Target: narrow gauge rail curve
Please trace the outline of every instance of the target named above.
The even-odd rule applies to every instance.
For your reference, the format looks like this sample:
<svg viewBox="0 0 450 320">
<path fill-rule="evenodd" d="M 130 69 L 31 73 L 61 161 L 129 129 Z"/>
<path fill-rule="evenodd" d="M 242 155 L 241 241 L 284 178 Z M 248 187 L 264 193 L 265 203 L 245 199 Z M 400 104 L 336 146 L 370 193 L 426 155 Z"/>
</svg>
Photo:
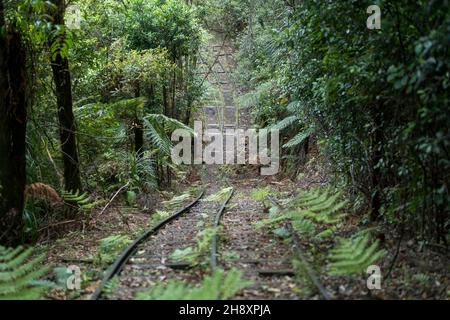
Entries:
<svg viewBox="0 0 450 320">
<path fill-rule="evenodd" d="M 186 206 L 173 215 L 164 220 L 157 225 L 146 232 L 142 236 L 137 239 L 120 254 L 116 260 L 111 266 L 106 273 L 102 280 L 100 285 L 91 297 L 91 300 L 97 300 L 101 297 L 103 290 L 105 286 L 113 277 L 117 275 L 121 272 L 123 268 L 136 252 L 139 245 L 143 243 L 152 235 L 158 232 L 162 228 L 174 220 L 178 218 L 183 214 L 187 212 L 195 206 L 204 195 L 205 191 L 202 191 L 198 197 L 191 203 Z"/>
</svg>

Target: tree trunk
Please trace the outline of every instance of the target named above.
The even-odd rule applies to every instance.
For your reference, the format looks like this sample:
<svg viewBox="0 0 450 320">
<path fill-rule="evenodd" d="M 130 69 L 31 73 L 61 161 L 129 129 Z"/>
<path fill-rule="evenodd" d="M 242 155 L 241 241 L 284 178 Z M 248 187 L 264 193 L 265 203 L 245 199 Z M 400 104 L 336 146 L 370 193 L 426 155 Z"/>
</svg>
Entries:
<svg viewBox="0 0 450 320">
<path fill-rule="evenodd" d="M 137 119 L 136 118 L 133 124 L 133 128 L 135 139 L 135 148 L 136 156 L 139 160 L 142 156 L 144 152 L 144 135 L 143 124 L 141 120 Z"/>
<path fill-rule="evenodd" d="M 23 233 L 23 226 L 22 213 L 24 206 L 24 193 L 26 182 L 26 128 L 27 120 L 28 88 L 26 66 L 26 52 L 22 43 L 21 35 L 14 31 L 8 32 L 5 23 L 3 1 L 0 0 L 0 30 L 5 31 L 0 34 L 0 243 L 4 245 L 15 245 L 20 241 Z"/>
<path fill-rule="evenodd" d="M 69 62 L 67 58 L 58 54 L 51 63 L 56 91 L 59 124 L 60 126 L 60 134 L 61 148 L 64 165 L 65 188 L 69 191 L 81 191 L 82 187 L 80 175 L 79 162 L 79 158 L 76 139 L 76 131 L 75 118 L 73 112 L 72 90 L 71 77 L 69 69 Z M 53 16 L 55 25 L 64 25 L 65 0 L 54 0 L 53 2 L 57 7 L 56 11 Z"/>
<path fill-rule="evenodd" d="M 163 86 L 163 101 L 164 115 L 169 116 L 169 112 L 168 99 L 167 88 L 165 84 Z"/>
<path fill-rule="evenodd" d="M 381 108 L 377 106 L 376 112 L 374 116 L 375 128 L 374 136 L 373 141 L 373 147 L 374 149 L 372 157 L 372 188 L 371 211 L 371 220 L 374 221 L 378 220 L 380 217 L 380 212 L 382 204 L 381 193 L 381 185 L 382 173 L 380 168 L 379 163 L 382 158 L 382 152 L 381 148 L 382 140 L 382 132 L 383 116 Z"/>
<path fill-rule="evenodd" d="M 186 57 L 185 70 L 184 84 L 183 85 L 184 90 L 184 94 L 187 98 L 186 108 L 186 112 L 184 118 L 184 123 L 189 126 L 191 114 L 192 101 L 190 93 L 188 92 L 189 88 L 189 84 L 188 83 L 190 75 L 190 57 Z"/>
<path fill-rule="evenodd" d="M 144 152 L 144 127 L 143 122 L 141 119 L 136 109 L 135 116 L 133 123 L 134 138 L 135 146 L 136 159 L 141 159 Z M 139 83 L 136 84 L 135 93 L 135 98 L 139 98 L 140 96 L 141 91 Z"/>
<path fill-rule="evenodd" d="M 169 115 L 173 118 L 175 118 L 175 114 L 177 113 L 176 106 L 176 83 L 177 81 L 176 70 L 173 71 L 172 88 L 172 104 L 171 115 Z M 174 63 L 176 63 L 175 61 Z"/>
</svg>

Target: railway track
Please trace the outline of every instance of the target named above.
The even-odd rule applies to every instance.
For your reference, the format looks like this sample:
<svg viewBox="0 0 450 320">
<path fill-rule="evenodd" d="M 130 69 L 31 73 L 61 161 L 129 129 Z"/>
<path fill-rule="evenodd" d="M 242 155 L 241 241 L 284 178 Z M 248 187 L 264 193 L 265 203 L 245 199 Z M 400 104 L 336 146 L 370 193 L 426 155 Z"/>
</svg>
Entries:
<svg viewBox="0 0 450 320">
<path fill-rule="evenodd" d="M 293 241 L 296 255 L 303 267 L 310 280 L 314 285 L 319 293 L 320 293 L 324 300 L 331 300 L 332 297 L 322 284 L 313 269 L 309 264 L 302 251 L 301 241 L 291 222 L 289 220 L 286 224 L 287 229 L 292 236 Z M 269 196 L 268 198 L 271 203 L 275 206 L 282 210 L 284 210 L 283 206 L 275 199 Z"/>
<path fill-rule="evenodd" d="M 211 204 L 210 208 L 205 208 L 206 201 L 201 201 L 204 197 L 205 191 L 201 192 L 196 199 L 166 219 L 147 231 L 124 250 L 106 272 L 99 286 L 91 297 L 91 300 L 97 300 L 102 298 L 105 288 L 114 277 L 121 275 L 122 271 L 139 270 L 141 280 L 145 279 L 146 275 L 154 271 L 169 268 L 173 270 L 186 270 L 191 268 L 190 264 L 181 262 L 179 263 L 162 263 L 167 259 L 169 252 L 161 259 L 161 251 L 150 252 L 148 242 L 158 242 L 158 233 L 162 232 L 166 228 L 170 228 L 172 223 L 176 222 L 186 214 L 195 210 L 203 216 L 207 215 L 210 219 L 214 218 L 213 227 L 218 228 L 220 225 L 220 220 L 226 209 L 227 205 L 234 194 L 234 190 L 232 190 L 225 200 L 221 204 L 217 210 L 215 202 L 208 202 Z M 182 249 L 187 245 L 193 242 L 197 232 L 188 232 L 188 237 L 183 240 L 183 234 L 178 234 L 179 238 L 175 239 L 176 235 L 169 240 L 176 246 L 171 249 Z M 217 268 L 218 264 L 218 235 L 214 234 L 211 244 L 211 257 L 210 261 L 211 269 Z M 192 218 L 190 215 L 185 217 L 186 221 L 182 222 L 187 226 L 192 226 L 193 223 L 198 222 L 198 219 Z M 148 254 L 143 258 L 138 256 L 144 252 Z M 212 212 L 211 208 L 216 210 Z M 132 278 L 136 278 L 135 274 Z"/>
<path fill-rule="evenodd" d="M 261 203 L 251 200 L 251 188 L 259 187 L 262 180 L 256 178 L 254 185 L 248 186 L 248 178 L 244 175 L 230 183 L 234 188 L 222 202 L 206 201 L 204 196 L 218 191 L 217 179 L 219 170 L 213 166 L 209 166 L 204 169 L 205 176 L 202 180 L 204 186 L 209 186 L 208 192 L 203 191 L 189 204 L 142 235 L 120 254 L 105 274 L 100 285 L 90 299 L 94 300 L 106 298 L 103 293 L 112 279 L 118 277 L 119 283 L 113 294 L 108 292 L 108 299 L 133 299 L 135 293 L 167 279 L 176 279 L 200 283 L 205 273 L 186 262 L 170 263 L 170 257 L 175 250 L 195 245 L 197 235 L 208 227 L 215 230 L 210 245 L 209 265 L 211 270 L 221 267 L 226 270 L 236 268 L 244 272 L 245 277 L 255 284 L 244 291 L 237 299 L 299 299 L 293 290 L 296 286 L 295 281 L 295 272 L 292 268 L 291 258 L 294 256 L 301 261 L 311 281 L 325 300 L 331 299 L 331 295 L 327 292 L 304 257 L 298 237 L 293 231 L 292 244 L 288 244 L 282 239 L 275 239 L 265 231 L 255 229 L 253 223 L 265 218 L 264 209 Z M 237 115 L 233 105 L 232 88 L 227 72 L 224 67 L 232 54 L 225 52 L 223 44 L 217 53 L 222 79 L 221 88 L 224 98 L 224 106 L 204 107 L 204 113 L 207 127 L 222 130 L 226 127 L 249 127 L 248 112 Z M 245 200 L 231 201 L 236 193 L 245 194 Z M 216 70 L 212 67 L 208 77 L 218 78 Z M 235 252 L 238 257 L 231 259 L 225 254 Z M 271 198 L 273 204 L 282 208 L 276 200 Z M 292 231 L 292 225 L 286 227 Z"/>
<path fill-rule="evenodd" d="M 189 211 L 192 207 L 196 205 L 203 196 L 205 191 L 202 191 L 198 197 L 192 202 L 177 212 L 166 219 L 165 219 L 139 237 L 129 246 L 122 252 L 111 266 L 106 272 L 99 286 L 92 296 L 90 300 L 98 300 L 101 296 L 105 287 L 110 280 L 121 272 L 125 266 L 136 252 L 141 244 L 143 244 L 150 236 L 154 234 L 167 225 L 172 221 L 178 218 L 183 214 Z"/>
<path fill-rule="evenodd" d="M 116 260 L 106 272 L 100 285 L 90 299 L 95 300 L 102 299 L 104 290 L 112 279 L 118 275 L 123 284 L 118 289 L 118 295 L 111 298 L 116 299 L 122 299 L 133 298 L 135 292 L 152 285 L 163 279 L 180 279 L 194 281 L 201 281 L 200 269 L 195 269 L 190 263 L 184 262 L 170 263 L 168 259 L 175 249 L 183 249 L 190 244 L 194 244 L 196 235 L 202 230 L 212 227 L 215 231 L 223 228 L 222 234 L 223 238 L 219 243 L 219 235 L 216 231 L 211 240 L 209 265 L 211 270 L 221 267 L 225 269 L 236 268 L 241 269 L 254 283 L 252 290 L 259 291 L 266 285 L 283 288 L 282 283 L 289 279 L 294 279 L 296 273 L 291 267 L 290 257 L 294 256 L 301 262 L 309 278 L 324 300 L 329 300 L 333 298 L 323 286 L 302 252 L 300 240 L 287 221 L 286 226 L 292 235 L 292 247 L 283 248 L 287 245 L 281 242 L 276 244 L 279 256 L 272 264 L 245 255 L 246 248 L 253 250 L 252 254 L 258 254 L 260 258 L 267 255 L 258 249 L 263 248 L 265 244 L 256 242 L 250 245 L 243 245 L 240 252 L 245 256 L 235 261 L 238 265 L 233 265 L 224 259 L 220 259 L 227 247 L 227 237 L 242 236 L 229 231 L 234 227 L 226 225 L 231 221 L 225 214 L 228 205 L 236 192 L 233 188 L 222 202 L 213 202 L 204 200 L 205 191 L 201 192 L 192 202 L 139 237 L 118 256 Z M 202 227 L 194 231 L 193 226 L 200 221 L 198 217 L 200 215 L 208 220 Z M 269 197 L 273 205 L 283 209 L 276 199 Z M 187 229 L 187 232 L 176 232 L 179 227 Z M 264 269 L 259 268 L 262 263 L 271 266 Z M 249 296 L 245 295 L 240 298 L 260 298 L 257 296 Z M 284 291 L 292 291 L 292 287 L 285 287 Z M 295 297 L 295 293 L 290 295 L 281 297 Z M 281 255 L 285 249 L 285 260 Z M 171 232 L 170 228 L 176 230 Z"/>
</svg>

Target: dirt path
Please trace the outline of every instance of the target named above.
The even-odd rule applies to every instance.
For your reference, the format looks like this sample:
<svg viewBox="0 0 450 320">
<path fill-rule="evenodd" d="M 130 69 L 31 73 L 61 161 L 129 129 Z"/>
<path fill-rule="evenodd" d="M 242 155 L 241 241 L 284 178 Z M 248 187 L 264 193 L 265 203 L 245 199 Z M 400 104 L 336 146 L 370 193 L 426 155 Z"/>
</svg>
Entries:
<svg viewBox="0 0 450 320">
<path fill-rule="evenodd" d="M 183 270 L 184 268 L 179 269 L 170 266 L 170 257 L 176 249 L 183 249 L 187 247 L 195 245 L 195 237 L 214 217 L 208 213 L 214 213 L 218 208 L 218 204 L 214 202 L 208 202 L 203 199 L 194 208 L 179 219 L 171 223 L 141 245 L 136 254 L 125 267 L 120 276 L 119 284 L 115 289 L 113 294 L 108 296 L 109 299 L 115 299 L 124 300 L 133 299 L 135 293 L 167 279 L 177 279 L 195 283 L 202 279 L 203 274 L 202 270 L 190 269 Z"/>
<path fill-rule="evenodd" d="M 251 199 L 251 191 L 266 184 L 265 180 L 258 175 L 257 168 L 247 168 L 240 166 L 231 166 L 228 176 L 229 182 L 235 189 L 235 195 L 232 199 L 223 217 L 219 246 L 220 257 L 219 262 L 220 266 L 226 269 L 236 268 L 242 270 L 245 276 L 253 282 L 252 286 L 244 290 L 238 298 L 249 299 L 296 299 L 293 289 L 296 285 L 292 278 L 284 275 L 276 276 L 262 276 L 258 271 L 279 271 L 291 269 L 291 248 L 281 240 L 276 240 L 265 231 L 257 230 L 254 223 L 268 217 L 263 204 Z M 218 87 L 223 96 L 224 105 L 206 108 L 208 123 L 208 128 L 237 129 L 247 129 L 251 127 L 250 113 L 248 109 L 238 109 L 235 99 L 240 95 L 237 87 L 232 81 L 235 65 L 232 46 L 226 42 L 223 47 L 216 46 L 219 59 L 214 68 L 217 72 L 211 76 L 212 80 L 220 79 L 213 84 Z M 212 124 L 213 118 L 223 119 L 223 124 Z"/>
<path fill-rule="evenodd" d="M 238 181 L 233 184 L 236 189 L 236 197 L 232 199 L 229 210 L 225 213 L 222 224 L 223 228 L 219 250 L 223 254 L 220 263 L 225 269 L 236 268 L 242 270 L 247 278 L 253 282 L 253 286 L 243 290 L 239 298 L 248 299 L 296 299 L 294 289 L 296 285 L 294 277 L 283 275 L 262 275 L 261 273 L 283 272 L 292 270 L 291 262 L 292 252 L 291 246 L 283 241 L 272 236 L 263 230 L 259 230 L 255 227 L 254 223 L 268 217 L 264 207 L 261 203 L 254 201 L 249 194 L 256 187 L 261 185 L 262 181 L 258 179 L 249 181 Z"/>
</svg>

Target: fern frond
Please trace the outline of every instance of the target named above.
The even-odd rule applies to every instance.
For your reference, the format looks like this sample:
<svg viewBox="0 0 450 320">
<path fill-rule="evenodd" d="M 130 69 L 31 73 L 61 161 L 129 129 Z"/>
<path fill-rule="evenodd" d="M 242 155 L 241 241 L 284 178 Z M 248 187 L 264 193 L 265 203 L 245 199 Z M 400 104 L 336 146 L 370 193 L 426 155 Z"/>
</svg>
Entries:
<svg viewBox="0 0 450 320">
<path fill-rule="evenodd" d="M 315 199 L 320 196 L 320 194 L 321 190 L 317 188 L 318 189 L 311 189 L 313 190 L 303 192 L 298 195 L 293 201 L 291 206 L 304 204 L 304 203 L 312 200 Z"/>
<path fill-rule="evenodd" d="M 178 249 L 173 252 L 170 257 L 171 260 L 177 262 L 186 262 L 192 265 L 199 265 L 205 262 L 205 258 L 210 249 L 210 245 L 213 237 L 218 233 L 219 228 L 207 228 L 199 232 L 196 236 L 196 242 L 194 246 L 183 249 Z"/>
<path fill-rule="evenodd" d="M 147 121 L 145 121 L 146 128 L 145 132 L 147 139 L 149 139 L 152 143 L 161 153 L 165 155 L 169 155 L 172 147 L 172 143 L 166 133 L 161 129 L 159 124 L 155 124 Z"/>
<path fill-rule="evenodd" d="M 109 103 L 109 107 L 113 109 L 115 114 L 119 116 L 119 118 L 126 119 L 141 118 L 143 113 L 144 108 L 146 103 L 146 99 L 142 97 L 130 99 L 123 99 L 110 104 Z"/>
<path fill-rule="evenodd" d="M 240 97 L 238 102 L 240 107 L 245 108 L 253 107 L 258 105 L 260 102 L 263 96 L 268 93 L 276 87 L 276 82 L 272 80 L 269 80 L 258 85 L 256 89 L 250 92 L 245 94 Z"/>
<path fill-rule="evenodd" d="M 321 239 L 329 238 L 334 235 L 334 233 L 338 230 L 337 226 L 333 226 L 333 227 L 327 229 L 321 232 L 315 236 L 315 238 L 320 240 Z"/>
<path fill-rule="evenodd" d="M 17 255 L 22 252 L 23 248 L 22 247 L 18 247 L 14 249 L 10 248 L 4 248 L 0 247 L 0 262 L 7 262 L 14 258 Z M 1 270 L 1 264 L 0 266 L 0 272 Z"/>
<path fill-rule="evenodd" d="M 30 300 L 39 299 L 43 293 L 49 286 L 38 282 L 39 279 L 48 272 L 48 267 L 42 266 L 43 256 L 39 256 L 32 259 L 33 249 L 25 249 L 21 247 L 15 249 L 0 247 L 0 300 Z"/>
<path fill-rule="evenodd" d="M 218 202 L 226 200 L 227 198 L 233 190 L 232 186 L 228 188 L 225 188 L 221 190 L 216 193 L 211 195 L 205 199 L 205 201 L 212 202 Z"/>
<path fill-rule="evenodd" d="M 72 33 L 70 29 L 62 25 L 58 25 L 51 33 L 51 43 L 50 47 L 52 55 L 52 62 L 59 56 L 63 59 L 67 56 L 70 48 L 73 44 Z"/>
<path fill-rule="evenodd" d="M 173 131 L 177 129 L 183 129 L 192 134 L 194 134 L 194 130 L 188 126 L 176 119 L 171 118 L 166 116 L 163 114 L 150 114 L 145 117 L 145 121 L 146 120 L 153 124 L 158 123 L 163 125 L 167 132 Z"/>
<path fill-rule="evenodd" d="M 280 121 L 270 128 L 273 128 L 271 129 L 283 130 L 289 127 L 295 123 L 299 120 L 298 116 L 290 116 Z"/>
<path fill-rule="evenodd" d="M 146 291 L 137 293 L 135 298 L 138 300 L 181 300 L 185 299 L 190 295 L 192 291 L 192 287 L 188 286 L 185 282 L 172 280 L 164 284 L 158 284 L 154 286 L 150 289 Z"/>
<path fill-rule="evenodd" d="M 71 205 L 77 206 L 78 207 L 83 210 L 87 210 L 92 209 L 95 205 L 96 204 L 91 201 L 91 199 L 87 193 L 80 193 L 79 191 L 75 192 L 63 191 L 62 194 L 63 201 Z"/>
<path fill-rule="evenodd" d="M 176 129 L 182 129 L 194 135 L 193 129 L 187 126 L 181 122 L 175 119 L 166 116 L 162 114 L 148 114 L 144 119 L 146 137 L 165 155 L 170 155 L 172 144 L 170 136 Z"/>
<path fill-rule="evenodd" d="M 341 196 L 341 192 L 331 195 L 329 191 L 321 192 L 320 188 L 315 190 L 306 191 L 297 196 L 294 200 L 289 203 L 287 208 L 280 214 L 271 218 L 260 221 L 255 225 L 259 228 L 269 225 L 275 225 L 287 220 L 291 221 L 296 232 L 306 236 L 312 236 L 316 231 L 315 224 L 332 225 L 340 222 L 344 215 L 345 214 L 338 214 L 339 211 L 346 206 L 347 202 L 345 201 L 338 202 L 338 200 Z M 325 233 L 320 236 L 326 235 Z"/>
<path fill-rule="evenodd" d="M 322 205 L 322 204 L 328 200 L 329 200 L 329 192 L 327 191 L 324 192 L 319 194 L 314 198 L 299 203 L 298 206 L 304 208 L 310 208 Z"/>
<path fill-rule="evenodd" d="M 292 113 L 293 114 L 299 113 L 299 109 L 303 106 L 302 105 L 300 101 L 291 101 L 286 108 L 288 112 Z"/>
<path fill-rule="evenodd" d="M 331 275 L 338 276 L 356 274 L 366 271 L 367 267 L 374 264 L 387 253 L 385 250 L 378 250 L 379 242 L 376 241 L 369 245 L 370 235 L 366 234 L 366 235 L 351 239 L 346 239 L 342 240 L 338 247 L 332 250 L 329 259 L 333 262 L 328 265 Z"/>
<path fill-rule="evenodd" d="M 283 146 L 284 149 L 291 148 L 297 146 L 302 143 L 302 142 L 313 134 L 314 130 L 312 129 L 308 129 L 308 130 L 300 132 L 293 138 L 284 145 Z"/>
<path fill-rule="evenodd" d="M 139 300 L 226 300 L 232 298 L 240 291 L 252 283 L 243 279 L 243 274 L 240 270 L 233 269 L 227 272 L 217 268 L 212 275 L 205 277 L 199 286 L 192 286 L 182 281 L 172 280 L 165 284 L 158 284 L 146 291 L 140 292 L 135 296 Z"/>
<path fill-rule="evenodd" d="M 128 235 L 117 234 L 102 239 L 99 241 L 99 245 L 97 253 L 94 258 L 94 264 L 100 265 L 105 263 L 109 263 L 113 262 L 116 257 L 116 255 L 128 245 L 132 242 Z"/>
<path fill-rule="evenodd" d="M 191 197 L 191 195 L 187 193 L 185 194 L 181 194 L 183 195 L 173 197 L 172 199 L 167 201 L 163 201 L 162 204 L 167 207 L 172 207 L 181 204 Z"/>
<path fill-rule="evenodd" d="M 297 219 L 299 220 L 295 220 L 291 223 L 294 229 L 297 233 L 307 236 L 310 236 L 314 234 L 316 230 L 314 223 L 307 219 Z"/>
<path fill-rule="evenodd" d="M 266 200 L 268 196 L 272 193 L 271 187 L 269 186 L 262 188 L 257 188 L 251 191 L 251 196 L 253 200 L 261 202 Z"/>
</svg>

